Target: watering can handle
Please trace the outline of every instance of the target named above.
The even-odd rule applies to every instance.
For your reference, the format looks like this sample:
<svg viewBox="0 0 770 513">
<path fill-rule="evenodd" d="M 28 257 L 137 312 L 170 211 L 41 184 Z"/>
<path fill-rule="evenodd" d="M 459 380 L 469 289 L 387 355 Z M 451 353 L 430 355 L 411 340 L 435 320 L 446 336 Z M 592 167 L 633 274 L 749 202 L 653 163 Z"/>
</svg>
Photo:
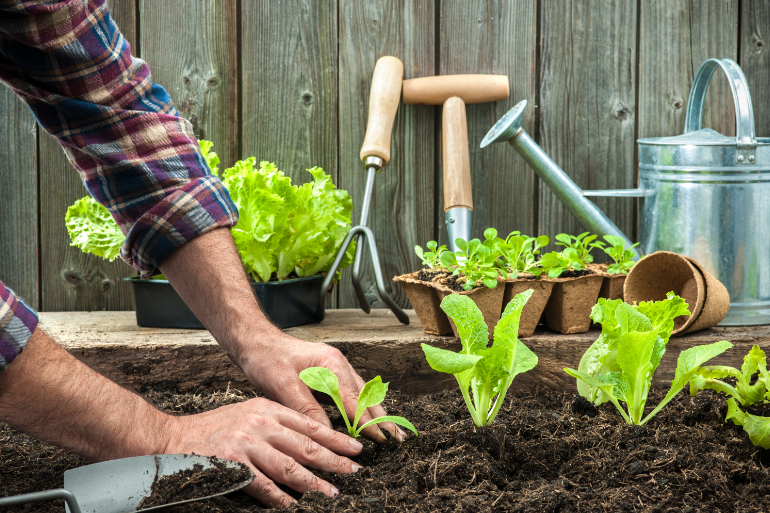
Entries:
<svg viewBox="0 0 770 513">
<path fill-rule="evenodd" d="M 714 72 L 719 66 L 725 71 L 733 94 L 736 117 L 736 143 L 739 150 L 754 150 L 757 144 L 755 133 L 753 110 L 751 98 L 746 79 L 739 65 L 731 59 L 708 59 L 701 66 L 695 76 L 688 101 L 685 124 L 685 133 L 700 130 L 702 126 L 702 117 L 705 95 Z M 753 164 L 753 152 L 751 160 Z"/>
</svg>

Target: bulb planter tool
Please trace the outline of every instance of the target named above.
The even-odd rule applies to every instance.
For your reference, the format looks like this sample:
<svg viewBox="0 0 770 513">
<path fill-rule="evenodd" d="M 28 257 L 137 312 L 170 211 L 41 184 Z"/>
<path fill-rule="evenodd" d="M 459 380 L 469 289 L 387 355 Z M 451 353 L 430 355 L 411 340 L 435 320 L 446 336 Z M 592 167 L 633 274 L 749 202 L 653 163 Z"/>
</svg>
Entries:
<svg viewBox="0 0 770 513">
<path fill-rule="evenodd" d="M 367 241 L 379 296 L 402 324 L 409 325 L 409 317 L 392 299 L 385 287 L 375 240 L 373 233 L 367 225 L 373 190 L 375 175 L 390 161 L 390 148 L 392 129 L 401 94 L 403 79 L 403 64 L 397 57 L 385 56 L 377 61 L 373 76 L 369 102 L 369 111 L 366 134 L 360 154 L 367 176 L 360 223 L 351 229 L 344 240 L 323 282 L 316 311 L 319 318 L 323 319 L 328 288 L 351 242 L 355 238 L 357 243 L 352 275 L 352 281 L 361 309 L 368 314 L 371 308 L 360 282 L 360 272 L 363 255 L 363 242 Z"/>
<path fill-rule="evenodd" d="M 770 137 L 756 137 L 751 97 L 745 76 L 737 63 L 729 59 L 708 59 L 701 65 L 694 78 L 687 104 L 684 135 L 638 139 L 639 169 L 639 188 L 626 190 L 582 191 L 546 154 L 520 126 L 526 101 L 520 102 L 496 123 L 481 143 L 482 148 L 497 142 L 509 142 L 585 228 L 595 233 L 620 236 L 630 246 L 630 241 L 587 196 L 638 197 L 638 227 L 640 250 L 637 255 L 666 251 L 686 256 L 698 262 L 704 270 L 724 285 L 730 298 L 730 307 L 720 326 L 770 325 L 770 274 L 762 270 L 770 268 L 770 256 L 765 243 L 770 237 L 770 209 L 765 207 L 770 193 Z M 724 72 L 732 93 L 736 116 L 736 136 L 729 137 L 702 126 L 702 115 L 706 93 L 713 74 L 720 69 Z"/>
<path fill-rule="evenodd" d="M 192 470 L 195 465 L 200 465 L 204 471 L 215 466 L 209 457 L 185 454 L 143 456 L 106 461 L 68 470 L 64 474 L 64 488 L 0 498 L 0 508 L 38 502 L 45 502 L 62 499 L 66 501 L 66 513 L 125 513 L 134 512 L 144 497 L 150 496 L 155 478 L 171 475 L 184 470 Z M 158 510 L 186 503 L 198 501 L 240 490 L 249 484 L 254 478 L 253 472 L 249 471 L 250 476 L 247 480 L 236 483 L 228 488 L 193 499 L 180 501 L 141 509 L 140 511 Z M 218 460 L 230 468 L 237 468 L 240 464 L 226 460 Z"/>
<path fill-rule="evenodd" d="M 450 250 L 455 253 L 458 249 L 454 240 L 461 238 L 467 241 L 471 239 L 472 216 L 473 208 L 466 112 L 466 104 L 482 103 L 508 99 L 509 95 L 509 84 L 508 77 L 503 75 L 446 75 L 405 80 L 403 84 L 403 98 L 405 104 L 443 105 L 442 116 L 442 152 L 445 220 Z"/>
</svg>

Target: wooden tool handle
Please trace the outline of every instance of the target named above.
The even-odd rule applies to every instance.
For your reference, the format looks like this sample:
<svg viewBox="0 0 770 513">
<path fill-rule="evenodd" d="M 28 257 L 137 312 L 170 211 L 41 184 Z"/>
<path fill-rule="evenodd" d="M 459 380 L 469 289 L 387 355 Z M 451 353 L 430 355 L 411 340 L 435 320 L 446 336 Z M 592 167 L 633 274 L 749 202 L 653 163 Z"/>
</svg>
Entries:
<svg viewBox="0 0 770 513">
<path fill-rule="evenodd" d="M 383 159 L 383 165 L 388 163 L 390 158 L 390 147 L 392 128 L 400 98 L 403 78 L 403 64 L 398 58 L 390 56 L 380 57 L 376 64 L 373 76 L 369 102 L 369 109 L 366 136 L 359 156 L 363 162 L 367 156 L 375 156 Z"/>
<path fill-rule="evenodd" d="M 410 79 L 403 82 L 403 99 L 405 104 L 415 104 L 438 105 L 442 104 L 449 98 L 456 96 L 462 99 L 467 104 L 490 102 L 507 99 L 509 95 L 509 84 L 508 77 L 504 75 L 447 75 Z"/>
<path fill-rule="evenodd" d="M 473 211 L 472 192 L 465 103 L 459 97 L 453 97 L 446 100 L 443 107 L 442 122 L 442 148 L 443 170 L 444 200 L 444 211 L 457 207 L 464 207 Z"/>
</svg>

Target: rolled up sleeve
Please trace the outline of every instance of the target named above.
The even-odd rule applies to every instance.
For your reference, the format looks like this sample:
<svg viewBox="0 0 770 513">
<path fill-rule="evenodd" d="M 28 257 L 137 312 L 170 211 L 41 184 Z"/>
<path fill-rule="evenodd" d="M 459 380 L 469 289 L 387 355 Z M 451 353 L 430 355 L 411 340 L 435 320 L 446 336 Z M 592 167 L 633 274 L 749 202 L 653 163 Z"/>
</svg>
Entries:
<svg viewBox="0 0 770 513">
<path fill-rule="evenodd" d="M 235 226 L 238 219 L 237 209 L 221 181 L 210 174 L 189 122 L 178 115 L 167 92 L 152 81 L 149 68 L 142 60 L 131 56 L 130 48 L 110 16 L 104 0 L 70 0 L 39 5 L 31 2 L 0 0 L 0 78 L 30 107 L 41 126 L 58 140 L 74 167 L 78 170 L 89 193 L 109 210 L 127 238 L 120 252 L 122 258 L 141 272 L 144 277 L 150 276 L 169 254 L 188 241 L 215 228 Z"/>
<path fill-rule="evenodd" d="M 38 325 L 38 314 L 0 281 L 0 371 L 6 368 L 24 348 Z"/>
</svg>

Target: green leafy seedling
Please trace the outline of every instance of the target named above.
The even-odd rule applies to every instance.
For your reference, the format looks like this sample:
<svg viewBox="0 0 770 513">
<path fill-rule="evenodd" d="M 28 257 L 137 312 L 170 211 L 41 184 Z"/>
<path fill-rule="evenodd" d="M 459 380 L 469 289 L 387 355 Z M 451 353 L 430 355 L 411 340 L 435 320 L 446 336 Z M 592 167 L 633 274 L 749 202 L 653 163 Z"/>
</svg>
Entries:
<svg viewBox="0 0 770 513">
<path fill-rule="evenodd" d="M 441 255 L 444 251 L 448 251 L 445 245 L 438 246 L 437 241 L 428 241 L 426 245 L 428 251 L 424 251 L 422 247 L 416 244 L 414 248 L 416 254 L 421 260 L 422 265 L 431 269 L 440 268 L 442 267 L 441 262 Z"/>
<path fill-rule="evenodd" d="M 539 262 L 540 265 L 550 278 L 558 278 L 564 272 L 568 270 L 582 271 L 586 268 L 585 263 L 580 258 L 576 249 L 572 248 L 567 248 L 560 252 L 551 252 L 543 255 Z"/>
<path fill-rule="evenodd" d="M 753 445 L 761 447 L 765 449 L 770 449 L 770 417 L 756 416 L 741 410 L 737 402 L 734 398 L 727 399 L 728 409 L 725 421 L 732 420 L 735 425 L 739 425 L 743 427 Z"/>
<path fill-rule="evenodd" d="M 504 272 L 496 266 L 497 256 L 488 246 L 484 246 L 479 239 L 473 239 L 468 242 L 461 238 L 457 238 L 455 242 L 458 248 L 457 252 L 446 251 L 441 254 L 441 262 L 448 269 L 452 269 L 454 277 L 462 275 L 460 279 L 463 283 L 464 290 L 472 290 L 479 282 L 489 288 L 497 287 L 497 278 Z"/>
<path fill-rule="evenodd" d="M 494 344 L 488 348 L 488 329 L 481 312 L 472 300 L 466 296 L 453 294 L 444 298 L 440 306 L 454 322 L 461 340 L 462 348 L 460 353 L 421 344 L 430 367 L 439 372 L 453 374 L 457 380 L 466 405 L 475 424 L 480 427 L 491 424 L 497 415 L 515 376 L 535 367 L 538 360 L 536 355 L 517 339 L 521 312 L 534 290 L 528 290 L 515 296 L 506 307 L 494 330 Z"/>
<path fill-rule="evenodd" d="M 765 352 L 758 345 L 754 345 L 744 358 L 744 362 L 740 369 L 727 366 L 706 366 L 700 369 L 690 382 L 690 395 L 694 396 L 698 391 L 708 389 L 724 393 L 727 397 L 735 399 L 741 405 L 748 406 L 764 400 L 770 400 L 770 376 L 768 372 Z M 735 386 L 723 381 L 724 378 L 735 378 Z M 758 378 L 752 386 L 751 382 L 752 376 L 758 372 Z"/>
<path fill-rule="evenodd" d="M 632 260 L 636 252 L 630 250 L 640 244 L 636 243 L 626 249 L 623 238 L 616 236 L 608 235 L 604 235 L 604 239 L 609 243 L 608 247 L 601 249 L 614 260 L 614 263 L 608 266 L 607 271 L 610 274 L 626 274 L 633 266 L 636 263 Z"/>
<path fill-rule="evenodd" d="M 691 348 L 680 353 L 674 379 L 666 396 L 646 417 L 642 419 L 654 373 L 659 365 L 674 326 L 674 320 L 677 316 L 690 314 L 683 299 L 670 292 L 665 301 L 641 302 L 638 306 L 624 303 L 620 300 L 610 301 L 601 298 L 592 311 L 592 320 L 602 323 L 602 334 L 584 354 L 578 370 L 564 368 L 565 372 L 585 385 L 578 390 L 583 396 L 598 403 L 610 400 L 628 424 L 644 425 L 678 394 L 697 372 L 702 364 L 733 346 L 729 341 L 722 341 Z M 619 402 L 625 402 L 628 412 L 623 409 Z"/>
<path fill-rule="evenodd" d="M 345 410 L 341 395 L 337 376 L 330 370 L 324 367 L 311 367 L 300 372 L 299 377 L 311 389 L 330 395 L 335 403 L 341 414 L 351 437 L 358 438 L 363 429 L 373 424 L 384 422 L 391 422 L 407 428 L 418 435 L 416 428 L 405 418 L 397 416 L 386 416 L 378 417 L 358 427 L 362 415 L 366 409 L 381 404 L 385 399 L 388 388 L 388 383 L 383 383 L 380 376 L 378 376 L 366 383 L 359 395 L 357 402 L 356 411 L 353 423 L 351 424 Z"/>
<path fill-rule="evenodd" d="M 536 259 L 536 255 L 540 255 L 540 249 L 549 243 L 549 238 L 546 236 L 540 236 L 536 238 L 524 235 L 517 231 L 513 231 L 505 240 L 499 240 L 497 247 L 500 257 L 501 264 L 508 271 L 510 278 L 517 278 L 519 272 L 526 272 L 538 276 L 544 271 Z"/>
<path fill-rule="evenodd" d="M 591 249 L 596 248 L 603 248 L 604 244 L 602 241 L 593 242 L 597 237 L 597 235 L 589 235 L 589 232 L 585 232 L 577 236 L 572 236 L 564 233 L 556 235 L 556 244 L 575 251 L 575 258 L 581 262 L 583 269 L 588 264 L 593 262 L 593 258 L 590 253 Z"/>
</svg>

